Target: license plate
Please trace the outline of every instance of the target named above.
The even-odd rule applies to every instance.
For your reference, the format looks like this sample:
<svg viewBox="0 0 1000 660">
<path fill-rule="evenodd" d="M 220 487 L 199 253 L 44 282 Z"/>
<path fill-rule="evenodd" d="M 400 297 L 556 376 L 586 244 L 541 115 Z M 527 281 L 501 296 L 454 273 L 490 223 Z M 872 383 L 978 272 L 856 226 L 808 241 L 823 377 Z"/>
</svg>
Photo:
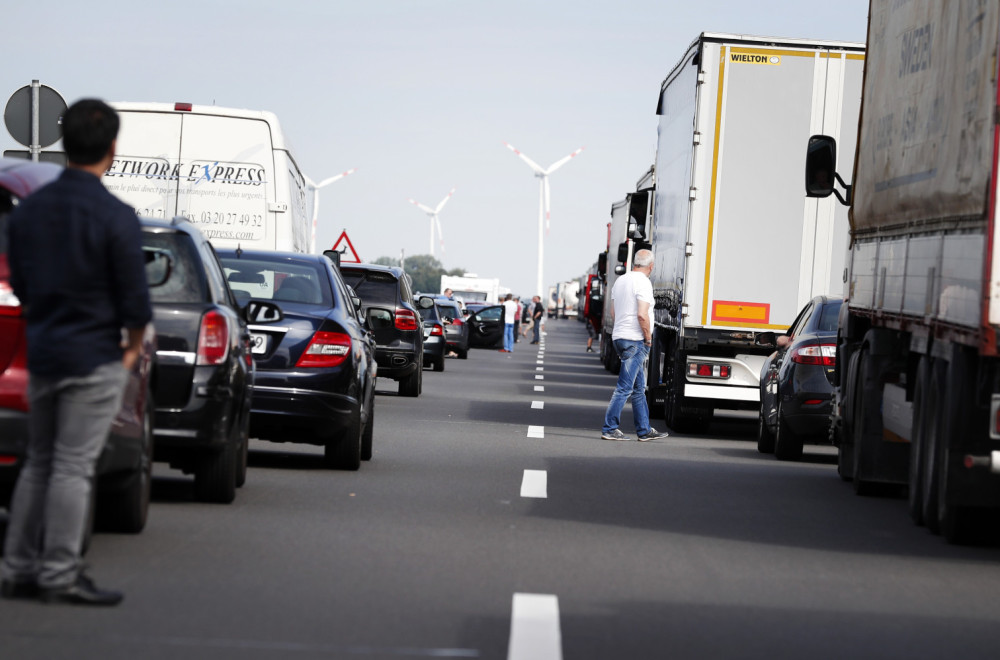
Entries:
<svg viewBox="0 0 1000 660">
<path fill-rule="evenodd" d="M 269 338 L 267 334 L 251 333 L 250 339 L 251 349 L 251 353 L 255 355 L 266 353 L 269 345 Z"/>
</svg>

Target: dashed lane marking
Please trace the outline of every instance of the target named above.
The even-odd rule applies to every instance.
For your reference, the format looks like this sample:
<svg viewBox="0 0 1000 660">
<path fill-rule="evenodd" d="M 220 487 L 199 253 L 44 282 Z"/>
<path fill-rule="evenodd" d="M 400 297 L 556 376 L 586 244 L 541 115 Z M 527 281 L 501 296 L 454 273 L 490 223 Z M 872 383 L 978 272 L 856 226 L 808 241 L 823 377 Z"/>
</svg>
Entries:
<svg viewBox="0 0 1000 660">
<path fill-rule="evenodd" d="M 547 498 L 547 472 L 544 470 L 536 470 L 524 469 L 520 494 L 523 498 L 538 498 L 542 499 Z"/>
<path fill-rule="evenodd" d="M 539 385 L 535 385 L 534 387 L 534 391 L 537 392 L 544 392 L 544 386 Z"/>
<path fill-rule="evenodd" d="M 536 371 L 540 371 L 538 372 L 544 371 L 544 367 L 540 366 L 538 366 L 537 368 L 536 366 Z"/>
<path fill-rule="evenodd" d="M 556 595 L 540 594 L 514 593 L 512 603 L 511 628 L 507 660 L 562 660 L 562 654 L 558 599 Z"/>
<path fill-rule="evenodd" d="M 535 400 L 537 401 L 532 401 L 531 408 L 534 409 L 540 409 L 538 410 L 544 409 L 544 401 Z"/>
<path fill-rule="evenodd" d="M 529 425 L 527 433 L 527 437 L 532 438 L 544 438 L 544 426 L 535 426 Z"/>
<path fill-rule="evenodd" d="M 536 380 L 544 380 L 544 375 L 538 374 L 534 376 Z"/>
</svg>

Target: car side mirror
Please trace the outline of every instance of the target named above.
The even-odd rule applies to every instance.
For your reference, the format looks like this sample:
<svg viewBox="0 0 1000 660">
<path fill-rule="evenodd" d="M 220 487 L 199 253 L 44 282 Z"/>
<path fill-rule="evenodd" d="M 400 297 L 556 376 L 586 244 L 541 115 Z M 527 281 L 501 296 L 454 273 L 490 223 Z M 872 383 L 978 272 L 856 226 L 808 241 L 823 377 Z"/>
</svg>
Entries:
<svg viewBox="0 0 1000 660">
<path fill-rule="evenodd" d="M 251 299 L 243 309 L 243 315 L 246 321 L 257 324 L 274 323 L 283 319 L 283 314 L 280 307 L 273 302 Z"/>
<path fill-rule="evenodd" d="M 769 331 L 763 332 L 757 334 L 754 341 L 755 345 L 764 347 L 773 348 L 777 346 L 777 337 L 776 333 Z"/>
<path fill-rule="evenodd" d="M 345 284 L 355 312 L 360 312 L 362 304 L 362 300 L 351 286 Z"/>
<path fill-rule="evenodd" d="M 144 247 L 143 252 L 145 260 L 145 268 L 148 287 L 158 287 L 163 285 L 169 280 L 173 267 L 173 260 L 168 251 L 161 249 Z"/>
</svg>

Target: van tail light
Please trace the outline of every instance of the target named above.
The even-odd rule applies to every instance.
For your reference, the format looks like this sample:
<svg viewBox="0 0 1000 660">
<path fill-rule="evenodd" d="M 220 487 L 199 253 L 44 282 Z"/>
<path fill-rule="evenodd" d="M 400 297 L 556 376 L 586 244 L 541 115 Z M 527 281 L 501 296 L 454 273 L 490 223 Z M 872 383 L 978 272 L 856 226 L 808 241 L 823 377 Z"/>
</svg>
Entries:
<svg viewBox="0 0 1000 660">
<path fill-rule="evenodd" d="M 320 367 L 335 367 L 344 362 L 351 350 L 351 337 L 344 333 L 317 331 L 313 336 L 307 348 L 300 357 L 296 364 L 297 367 L 313 368 Z"/>
<path fill-rule="evenodd" d="M 442 326 L 436 324 L 432 326 L 430 334 L 432 336 L 443 336 Z"/>
<path fill-rule="evenodd" d="M 177 102 L 174 106 L 174 111 L 186 111 L 191 112 L 194 106 L 190 103 Z"/>
<path fill-rule="evenodd" d="M 413 311 L 403 308 L 397 308 L 395 311 L 395 329 L 403 331 L 415 331 L 419 329 L 419 325 L 417 320 L 417 316 Z"/>
<path fill-rule="evenodd" d="M 218 311 L 212 310 L 203 315 L 199 332 L 196 365 L 217 365 L 223 363 L 228 356 L 229 344 L 229 331 L 227 318 Z"/>
<path fill-rule="evenodd" d="M 836 364 L 836 344 L 817 344 L 797 347 L 791 351 L 790 357 L 793 362 L 798 364 L 817 365 L 828 367 L 834 367 Z"/>
</svg>

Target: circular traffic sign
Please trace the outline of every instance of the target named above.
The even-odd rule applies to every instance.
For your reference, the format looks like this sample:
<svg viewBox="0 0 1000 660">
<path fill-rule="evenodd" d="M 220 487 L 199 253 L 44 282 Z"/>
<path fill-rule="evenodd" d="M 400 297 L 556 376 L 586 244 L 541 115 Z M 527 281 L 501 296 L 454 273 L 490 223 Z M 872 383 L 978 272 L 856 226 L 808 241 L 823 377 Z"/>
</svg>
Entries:
<svg viewBox="0 0 1000 660">
<path fill-rule="evenodd" d="M 39 85 L 39 111 L 39 147 L 46 148 L 57 142 L 61 137 L 61 119 L 67 107 L 65 100 L 57 91 L 47 85 Z M 4 114 L 4 119 L 8 132 L 16 141 L 25 146 L 31 146 L 32 87 L 28 85 L 17 90 L 8 100 Z"/>
</svg>

